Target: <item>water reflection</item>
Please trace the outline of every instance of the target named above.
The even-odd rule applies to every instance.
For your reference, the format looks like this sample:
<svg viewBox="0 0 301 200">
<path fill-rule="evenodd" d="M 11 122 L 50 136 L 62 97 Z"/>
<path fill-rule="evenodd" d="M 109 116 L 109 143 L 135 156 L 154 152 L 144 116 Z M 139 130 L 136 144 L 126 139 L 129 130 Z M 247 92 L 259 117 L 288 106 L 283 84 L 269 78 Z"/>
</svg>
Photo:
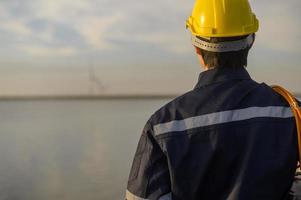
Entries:
<svg viewBox="0 0 301 200">
<path fill-rule="evenodd" d="M 142 127 L 153 111 L 169 100 L 152 100 L 148 101 L 140 100 L 103 100 L 99 101 L 30 101 L 0 102 L 0 158 L 1 162 L 0 169 L 0 199 L 17 199 L 27 200 L 43 199 L 48 200 L 84 199 L 88 200 L 101 199 L 122 199 L 131 162 Z"/>
</svg>

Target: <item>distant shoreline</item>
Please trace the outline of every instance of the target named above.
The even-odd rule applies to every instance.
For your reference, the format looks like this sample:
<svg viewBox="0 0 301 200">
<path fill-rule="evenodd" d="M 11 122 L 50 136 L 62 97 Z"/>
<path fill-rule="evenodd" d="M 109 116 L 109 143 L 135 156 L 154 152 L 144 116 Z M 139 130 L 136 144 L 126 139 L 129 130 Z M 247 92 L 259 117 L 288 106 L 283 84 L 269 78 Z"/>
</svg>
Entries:
<svg viewBox="0 0 301 200">
<path fill-rule="evenodd" d="M 14 101 L 33 100 L 114 100 L 112 99 L 128 100 L 143 99 L 147 100 L 152 99 L 172 99 L 180 95 L 181 94 L 169 94 L 165 95 L 54 95 L 50 96 L 44 95 L 22 96 L 0 96 L 0 101 Z M 301 100 L 301 94 L 293 94 L 300 100 Z"/>
<path fill-rule="evenodd" d="M 179 95 L 173 94 L 169 94 L 167 95 L 54 95 L 50 96 L 44 95 L 46 96 L 41 95 L 27 96 L 0 96 L 0 101 L 13 101 L 32 100 L 106 100 L 121 99 L 119 100 L 126 99 L 171 99 L 176 97 Z"/>
</svg>

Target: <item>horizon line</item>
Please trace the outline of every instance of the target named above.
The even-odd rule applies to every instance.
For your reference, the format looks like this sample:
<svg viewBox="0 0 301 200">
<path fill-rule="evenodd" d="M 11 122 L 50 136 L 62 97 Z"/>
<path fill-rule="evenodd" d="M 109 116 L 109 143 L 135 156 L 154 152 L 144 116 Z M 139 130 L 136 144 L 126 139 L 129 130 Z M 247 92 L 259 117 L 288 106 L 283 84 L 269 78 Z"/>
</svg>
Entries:
<svg viewBox="0 0 301 200">
<path fill-rule="evenodd" d="M 4 101 L 23 100 L 98 100 L 105 99 L 103 100 L 110 99 L 152 99 L 175 98 L 181 95 L 182 94 L 123 94 L 118 94 L 98 95 L 88 95 L 82 94 L 84 95 L 80 95 L 74 94 L 76 95 L 6 95 L 0 96 L 0 101 Z M 300 101 L 301 99 L 301 93 L 294 93 L 293 95 L 297 97 Z"/>
<path fill-rule="evenodd" d="M 124 95 L 120 94 L 115 94 L 117 95 L 111 94 L 113 95 L 6 95 L 0 96 L 0 101 L 29 100 L 99 100 L 104 99 L 102 100 L 111 99 L 157 99 L 170 98 L 174 98 L 180 95 L 181 94 L 128 94 Z"/>
</svg>

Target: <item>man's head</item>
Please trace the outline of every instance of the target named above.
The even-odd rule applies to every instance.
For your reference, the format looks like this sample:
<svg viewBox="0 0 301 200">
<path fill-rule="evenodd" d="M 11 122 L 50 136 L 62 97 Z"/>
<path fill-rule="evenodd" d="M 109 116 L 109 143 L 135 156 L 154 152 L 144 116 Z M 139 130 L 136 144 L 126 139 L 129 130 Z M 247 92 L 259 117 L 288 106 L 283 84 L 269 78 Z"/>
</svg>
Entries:
<svg viewBox="0 0 301 200">
<path fill-rule="evenodd" d="M 206 68 L 213 68 L 217 67 L 222 68 L 226 67 L 235 68 L 243 67 L 247 66 L 247 59 L 248 53 L 253 44 L 255 37 L 255 32 L 257 32 L 259 27 L 259 23 L 255 15 L 252 11 L 248 0 L 196 0 L 194 8 L 191 15 L 186 22 L 186 27 L 192 32 L 192 43 L 195 47 L 201 62 Z"/>
<path fill-rule="evenodd" d="M 246 67 L 247 65 L 247 60 L 249 51 L 251 48 L 254 42 L 255 38 L 255 34 L 252 34 L 253 41 L 247 46 L 243 49 L 238 50 L 236 51 L 220 52 L 216 52 L 205 50 L 196 46 L 194 46 L 197 54 L 200 61 L 201 65 L 207 69 L 218 68 L 237 68 Z M 232 41 L 240 41 L 248 37 L 248 35 L 244 35 L 246 36 L 226 37 L 215 37 L 204 39 L 206 38 L 197 37 L 201 40 L 209 43 L 216 44 Z"/>
</svg>

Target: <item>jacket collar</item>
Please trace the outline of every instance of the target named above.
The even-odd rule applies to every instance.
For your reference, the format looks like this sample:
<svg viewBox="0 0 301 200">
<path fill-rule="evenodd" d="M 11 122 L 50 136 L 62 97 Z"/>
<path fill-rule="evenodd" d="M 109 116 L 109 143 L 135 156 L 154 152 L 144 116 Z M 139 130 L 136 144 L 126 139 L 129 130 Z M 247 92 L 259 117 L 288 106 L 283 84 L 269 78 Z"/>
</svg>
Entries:
<svg viewBox="0 0 301 200">
<path fill-rule="evenodd" d="M 250 75 L 249 74 L 246 70 L 245 68 L 233 69 L 222 69 L 214 68 L 216 69 L 207 70 L 201 73 L 200 73 L 197 85 L 196 84 L 195 89 L 198 88 L 203 87 L 207 85 L 210 85 L 215 83 L 222 82 L 230 80 L 247 80 L 251 79 Z"/>
</svg>

